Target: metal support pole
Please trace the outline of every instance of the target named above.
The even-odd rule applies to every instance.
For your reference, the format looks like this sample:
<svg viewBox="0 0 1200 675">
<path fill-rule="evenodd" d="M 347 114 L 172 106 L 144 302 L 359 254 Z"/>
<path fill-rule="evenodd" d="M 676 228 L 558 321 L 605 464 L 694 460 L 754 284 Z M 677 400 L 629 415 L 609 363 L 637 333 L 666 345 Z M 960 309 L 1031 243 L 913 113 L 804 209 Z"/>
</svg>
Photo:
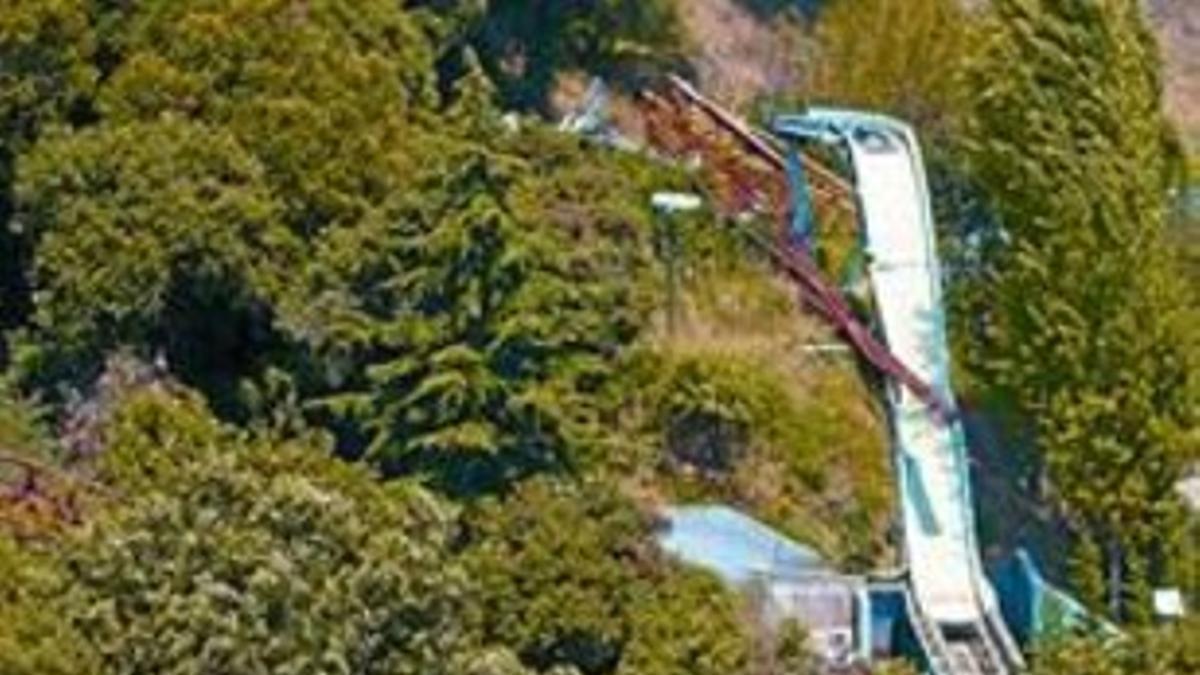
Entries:
<svg viewBox="0 0 1200 675">
<path fill-rule="evenodd" d="M 667 321 L 668 334 L 672 336 L 676 334 L 678 319 L 678 295 L 679 279 L 678 260 L 681 253 L 677 219 L 675 215 L 698 210 L 702 204 L 701 198 L 693 194 L 661 192 L 652 195 L 651 204 L 658 215 L 657 221 L 661 255 L 663 256 L 666 269 Z"/>
<path fill-rule="evenodd" d="M 787 157 L 787 173 L 791 196 L 791 230 L 789 234 L 792 240 L 808 252 L 812 253 L 812 239 L 814 231 L 814 222 L 812 207 L 809 195 L 809 186 L 804 164 L 799 147 L 794 142 L 789 145 Z"/>
</svg>

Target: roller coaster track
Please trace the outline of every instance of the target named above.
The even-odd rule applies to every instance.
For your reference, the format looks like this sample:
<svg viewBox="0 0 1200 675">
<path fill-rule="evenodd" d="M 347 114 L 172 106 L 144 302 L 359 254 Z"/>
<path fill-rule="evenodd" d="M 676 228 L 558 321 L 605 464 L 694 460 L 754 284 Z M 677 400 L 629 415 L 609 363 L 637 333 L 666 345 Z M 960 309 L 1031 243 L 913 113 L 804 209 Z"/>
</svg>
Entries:
<svg viewBox="0 0 1200 675">
<path fill-rule="evenodd" d="M 720 206 L 730 216 L 753 210 L 768 213 L 782 224 L 774 238 L 747 229 L 747 233 L 797 285 L 805 301 L 838 330 L 865 360 L 885 375 L 902 384 L 943 420 L 951 419 L 954 407 L 889 351 L 859 319 L 836 286 L 827 281 L 810 254 L 789 235 L 791 204 L 786 174 L 787 161 L 783 152 L 680 78 L 672 77 L 666 94 L 644 93 L 643 106 L 653 147 L 678 157 L 701 156 L 712 181 Z M 818 215 L 828 220 L 855 218 L 853 189 L 837 175 L 807 155 L 802 155 Z"/>
<path fill-rule="evenodd" d="M 793 240 L 791 211 L 801 201 L 789 198 L 789 158 L 784 151 L 676 77 L 665 94 L 645 97 L 652 146 L 680 158 L 700 158 L 721 208 L 730 216 L 753 210 L 773 216 L 780 225 L 775 238 L 747 229 L 747 233 L 796 284 L 806 302 L 840 331 L 861 357 L 889 378 L 888 394 L 905 537 L 905 560 L 911 592 L 909 612 L 929 670 L 934 675 L 1004 675 L 1023 668 L 1022 657 L 999 614 L 996 596 L 983 572 L 976 540 L 965 439 L 954 411 L 932 216 L 919 147 L 910 127 L 889 118 L 839 111 L 782 120 L 774 131 L 792 143 L 791 161 L 799 160 L 814 211 L 822 221 L 849 216 L 864 228 L 880 338 L 861 322 L 837 288 L 827 281 L 808 251 Z M 852 161 L 856 180 L 852 185 L 798 149 L 800 142 L 815 140 L 838 143 Z"/>
</svg>

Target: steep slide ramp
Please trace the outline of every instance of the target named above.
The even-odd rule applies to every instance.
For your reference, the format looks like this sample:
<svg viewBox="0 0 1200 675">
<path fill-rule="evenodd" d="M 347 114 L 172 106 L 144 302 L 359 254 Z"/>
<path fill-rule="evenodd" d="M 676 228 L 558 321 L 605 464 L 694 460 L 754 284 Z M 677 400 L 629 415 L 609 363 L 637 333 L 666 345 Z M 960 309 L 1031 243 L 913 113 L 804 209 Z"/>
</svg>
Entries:
<svg viewBox="0 0 1200 675">
<path fill-rule="evenodd" d="M 960 423 L 933 409 L 905 388 L 892 383 L 887 391 L 901 491 L 906 563 L 910 576 L 917 626 L 929 653 L 930 669 L 936 673 L 1008 673 L 1020 666 L 1020 656 L 999 615 L 996 597 L 983 572 L 976 544 L 965 443 Z M 917 376 L 926 381 L 941 400 L 952 401 L 941 287 L 932 216 L 920 150 L 911 128 L 890 118 L 836 110 L 814 110 L 803 116 L 783 117 L 775 125 L 783 136 L 839 142 L 848 152 L 855 175 L 855 185 L 869 260 L 868 267 L 881 331 L 889 350 Z"/>
<path fill-rule="evenodd" d="M 904 552 L 910 579 L 909 610 L 930 671 L 936 675 L 1013 672 L 1021 667 L 1021 655 L 999 615 L 998 602 L 983 572 L 977 551 L 964 436 L 955 418 L 933 225 L 920 151 L 912 131 L 901 122 L 878 116 L 831 110 L 777 118 L 773 131 L 784 140 L 829 143 L 847 151 L 857 179 L 850 186 L 800 153 L 789 157 L 680 79 L 672 78 L 672 96 L 647 95 L 645 100 L 656 144 L 680 156 L 708 150 L 718 173 L 732 188 L 735 209 L 764 199 L 770 213 L 790 219 L 777 202 L 780 190 L 772 171 L 791 174 L 791 235 L 776 242 L 755 238 L 801 289 L 806 301 L 840 330 L 862 357 L 886 375 L 906 541 Z M 808 194 L 795 194 L 796 186 L 806 186 L 817 196 L 858 213 L 872 262 L 869 267 L 881 336 L 861 323 L 837 290 L 826 281 L 801 243 Z M 735 151 L 762 160 L 766 173 L 746 162 L 730 162 L 729 147 L 712 139 L 733 138 Z"/>
</svg>

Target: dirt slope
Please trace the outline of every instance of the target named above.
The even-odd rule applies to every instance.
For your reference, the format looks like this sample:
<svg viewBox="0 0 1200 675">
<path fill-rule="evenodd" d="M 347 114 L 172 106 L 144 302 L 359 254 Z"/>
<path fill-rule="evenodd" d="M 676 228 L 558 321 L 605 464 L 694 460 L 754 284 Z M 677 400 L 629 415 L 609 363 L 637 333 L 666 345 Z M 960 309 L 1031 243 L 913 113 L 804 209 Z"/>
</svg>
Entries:
<svg viewBox="0 0 1200 675">
<path fill-rule="evenodd" d="M 680 11 L 692 43 L 694 65 L 701 85 L 709 94 L 735 108 L 742 108 L 761 93 L 783 91 L 799 85 L 807 46 L 800 32 L 783 24 L 783 13 L 755 12 L 747 8 L 755 4 L 750 0 L 679 0 Z M 1148 12 L 1162 44 L 1165 63 L 1166 102 L 1169 112 L 1179 125 L 1193 152 L 1200 153 L 1200 0 L 1146 0 Z"/>
<path fill-rule="evenodd" d="M 689 38 L 692 54 L 692 63 L 702 89 L 710 96 L 735 109 L 741 109 L 763 93 L 785 91 L 797 84 L 797 56 L 804 47 L 798 40 L 799 31 L 789 29 L 779 14 L 772 21 L 750 11 L 745 0 L 678 0 L 679 11 Z"/>
<path fill-rule="evenodd" d="M 1165 78 L 1168 110 L 1180 126 L 1193 153 L 1200 153 L 1200 0 L 1150 0 L 1149 11 L 1162 43 L 1166 65 Z"/>
</svg>

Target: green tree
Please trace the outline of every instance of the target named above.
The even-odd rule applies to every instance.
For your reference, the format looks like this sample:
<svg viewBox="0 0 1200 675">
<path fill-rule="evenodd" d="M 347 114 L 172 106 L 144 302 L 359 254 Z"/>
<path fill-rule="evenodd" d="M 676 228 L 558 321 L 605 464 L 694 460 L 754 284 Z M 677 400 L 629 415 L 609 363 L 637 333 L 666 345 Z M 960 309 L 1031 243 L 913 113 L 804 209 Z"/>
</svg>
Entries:
<svg viewBox="0 0 1200 675">
<path fill-rule="evenodd" d="M 43 382 L 72 375 L 85 382 L 113 342 L 126 342 L 145 357 L 161 350 L 188 381 L 202 386 L 226 412 L 237 377 L 256 370 L 289 334 L 302 343 L 313 328 L 299 284 L 261 272 L 274 267 L 294 278 L 328 231 L 380 217 L 391 197 L 408 189 L 407 177 L 426 152 L 419 129 L 436 107 L 432 49 L 416 21 L 393 2 L 377 0 L 350 6 L 334 0 L 305 3 L 215 0 L 197 3 L 120 3 L 95 8 L 105 76 L 95 95 L 94 120 L 88 129 L 43 140 L 22 163 L 16 203 L 22 250 L 36 252 L 36 343 L 55 346 L 29 366 Z M 51 187 L 55 176 L 69 175 L 65 191 Z M 244 263 L 254 266 L 249 288 Z M 79 226 L 94 215 L 98 226 Z"/>
<path fill-rule="evenodd" d="M 213 462 L 229 447 L 238 445 L 240 439 L 234 429 L 224 426 L 210 414 L 203 398 L 194 392 L 151 388 L 133 389 L 114 392 L 108 409 L 99 415 L 93 432 L 98 438 L 98 459 L 90 459 L 90 470 L 103 482 L 123 494 L 136 496 L 165 490 L 178 491 L 177 481 L 189 474 L 194 466 Z"/>
<path fill-rule="evenodd" d="M 98 94 L 99 123 L 44 139 L 20 162 L 19 214 L 37 258 L 35 322 L 22 341 L 21 372 L 34 384 L 85 383 L 98 371 L 106 353 L 125 346 L 146 360 L 163 356 L 174 374 L 205 392 L 221 415 L 241 419 L 262 407 L 264 387 L 284 396 L 296 410 L 311 398 L 345 394 L 337 421 L 350 455 L 357 455 L 360 437 L 372 441 L 370 455 L 390 471 L 433 472 L 453 489 L 475 489 L 512 474 L 562 463 L 596 416 L 583 393 L 596 387 L 612 355 L 633 337 L 645 306 L 639 279 L 645 269 L 649 178 L 648 162 L 582 150 L 578 141 L 541 131 L 509 131 L 500 121 L 489 84 L 468 53 L 465 72 L 439 99 L 426 23 L 390 2 L 359 3 L 353 12 L 334 0 L 309 3 L 301 10 L 281 1 L 106 5 L 102 29 L 108 73 Z"/>
<path fill-rule="evenodd" d="M 13 164 L 47 126 L 69 122 L 76 118 L 86 117 L 97 74 L 91 63 L 95 45 L 87 14 L 87 3 L 82 0 L 16 0 L 6 4 L 0 16 L 0 333 L 19 326 L 30 309 L 28 274 L 31 254 L 28 240 L 11 228 Z M 0 364 L 4 361 L 5 349 L 0 335 Z"/>
<path fill-rule="evenodd" d="M 1105 607 L 1107 595 L 1106 590 L 1104 557 L 1099 543 L 1090 537 L 1081 537 L 1071 550 L 1070 565 L 1070 572 L 1075 592 L 1082 602 L 1094 610 L 1100 610 Z"/>
<path fill-rule="evenodd" d="M 315 0 L 302 5 L 276 0 L 207 0 L 197 3 L 154 2 L 130 5 L 111 21 L 122 59 L 99 94 L 99 106 L 108 121 L 152 120 L 171 112 L 226 129 L 262 164 L 268 184 L 283 203 L 288 224 L 308 237 L 333 224 L 354 223 L 399 187 L 397 176 L 414 166 L 405 160 L 413 120 L 435 106 L 433 51 L 417 23 L 394 2 L 381 0 L 347 3 L 343 0 Z"/>
<path fill-rule="evenodd" d="M 492 640 L 512 646 L 530 666 L 575 665 L 582 673 L 665 674 L 738 672 L 748 660 L 746 634 L 741 628 L 736 604 L 713 580 L 674 568 L 661 558 L 651 537 L 651 522 L 607 488 L 597 484 L 576 486 L 539 479 L 522 484 L 506 501 L 491 503 L 472 515 L 467 563 L 471 575 L 480 581 L 484 622 Z"/>
<path fill-rule="evenodd" d="M 208 378 L 237 366 L 241 335 L 257 319 L 262 332 L 262 308 L 286 282 L 280 265 L 299 249 L 299 241 L 281 224 L 282 206 L 265 184 L 264 167 L 227 132 L 180 119 L 165 118 L 155 122 L 100 127 L 46 139 L 22 160 L 17 191 L 22 226 L 37 240 L 35 328 L 22 367 L 46 380 L 86 381 L 96 374 L 107 352 L 127 344 L 149 360 L 159 350 L 177 361 L 183 373 Z"/>
<path fill-rule="evenodd" d="M 67 610 L 60 598 L 64 588 L 63 577 L 46 554 L 26 551 L 4 535 L 0 533 L 0 671 L 8 675 L 100 675 L 100 663 L 86 642 L 64 618 Z"/>
<path fill-rule="evenodd" d="M 515 646 L 525 662 L 539 668 L 568 663 L 589 674 L 612 672 L 619 663 L 622 649 L 628 638 L 629 611 L 644 586 L 638 582 L 637 565 L 653 554 L 646 521 L 604 488 L 580 490 L 546 480 L 534 480 L 523 485 L 505 502 L 488 505 L 471 518 L 473 544 L 467 555 L 468 569 L 480 582 L 485 620 L 497 640 Z"/>
<path fill-rule="evenodd" d="M 380 484 L 363 471 L 322 455 L 320 449 L 247 438 L 216 423 L 196 399 L 147 390 L 126 401 L 105 430 L 109 448 L 98 458 L 100 473 L 126 497 L 120 506 L 93 519 L 61 552 L 61 567 L 68 575 L 65 616 L 103 660 L 105 673 L 166 672 L 193 673 L 322 672 L 345 673 L 517 673 L 500 654 L 481 651 L 471 620 L 469 579 L 450 557 L 451 514 L 431 496 L 409 483 Z"/>
<path fill-rule="evenodd" d="M 624 647 L 620 665 L 616 671 L 617 675 L 723 675 L 746 672 L 754 645 L 750 644 L 738 599 L 715 579 L 697 572 L 677 570 L 666 579 L 656 584 L 637 600 L 630 609 L 630 640 Z M 781 669 L 779 675 L 789 672 Z"/>
<path fill-rule="evenodd" d="M 1121 0 L 1052 2 L 1007 0 L 996 3 L 984 45 L 966 77 L 972 101 L 966 128 L 966 153 L 972 174 L 986 192 L 1000 227 L 999 245 L 986 252 L 986 270 L 970 313 L 978 322 L 972 366 L 995 384 L 1033 426 L 1040 458 L 1052 488 L 1084 537 L 1092 538 L 1103 552 L 1114 607 L 1121 580 L 1138 571 L 1158 577 L 1159 564 L 1169 549 L 1175 501 L 1173 485 L 1197 450 L 1189 434 L 1197 423 L 1195 333 L 1186 314 L 1187 300 L 1164 240 L 1170 173 L 1170 131 L 1162 113 L 1156 48 L 1136 3 Z"/>
<path fill-rule="evenodd" d="M 314 268 L 322 277 L 341 280 L 322 306 L 328 345 L 366 365 L 327 405 L 359 426 L 372 441 L 365 452 L 390 474 L 413 471 L 428 474 L 439 486 L 461 495 L 488 491 L 534 470 L 563 469 L 582 460 L 599 432 L 597 392 L 610 372 L 617 353 L 635 337 L 646 312 L 640 283 L 647 270 L 647 208 L 639 202 L 645 187 L 617 173 L 621 161 L 591 161 L 603 168 L 584 168 L 585 154 L 559 146 L 573 141 L 545 135 L 540 140 L 512 139 L 506 143 L 537 148 L 524 160 L 506 146 L 494 151 L 478 145 L 451 145 L 430 175 L 429 188 L 412 194 L 393 221 L 348 232 L 322 253 Z"/>
<path fill-rule="evenodd" d="M 34 140 L 46 125 L 63 123 L 82 113 L 92 95 L 98 73 L 92 64 L 96 44 L 88 15 L 88 3 L 84 0 L 13 0 L 6 7 L 0 22 L 0 135 L 5 161 L 13 159 L 10 153 L 17 152 Z"/>
<path fill-rule="evenodd" d="M 1200 669 L 1200 652 L 1195 649 L 1200 628 L 1194 620 L 1149 630 L 1142 630 L 1123 639 L 1107 642 L 1094 639 L 1070 639 L 1051 644 L 1034 654 L 1033 675 L 1184 675 L 1196 672 Z"/>
</svg>

